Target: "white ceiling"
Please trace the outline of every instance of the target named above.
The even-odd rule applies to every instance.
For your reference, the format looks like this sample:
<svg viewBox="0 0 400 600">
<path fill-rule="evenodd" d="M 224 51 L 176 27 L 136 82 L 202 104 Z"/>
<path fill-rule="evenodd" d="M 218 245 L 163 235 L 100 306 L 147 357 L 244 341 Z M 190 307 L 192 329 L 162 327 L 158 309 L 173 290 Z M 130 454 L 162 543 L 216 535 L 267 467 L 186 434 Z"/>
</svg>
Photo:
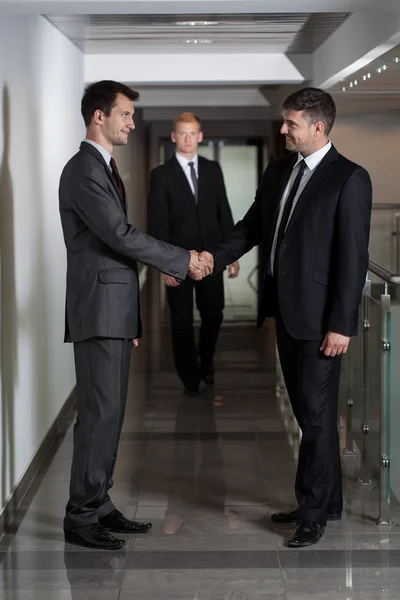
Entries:
<svg viewBox="0 0 400 600">
<path fill-rule="evenodd" d="M 350 77 L 343 80 L 330 89 L 340 110 L 345 113 L 400 111 L 400 45 L 398 45 L 364 68 L 354 73 Z"/>
<path fill-rule="evenodd" d="M 83 15 L 61 15 L 47 14 L 47 18 L 79 48 L 87 54 L 175 53 L 224 53 L 228 52 L 299 53 L 312 53 L 347 19 L 348 13 L 288 13 L 232 15 L 214 13 L 193 15 L 180 13 L 173 15 L 146 15 L 122 14 L 104 15 L 93 14 Z"/>
<path fill-rule="evenodd" d="M 178 100 L 181 106 L 224 107 L 268 107 L 269 103 L 266 98 L 257 87 L 241 86 L 225 86 L 221 88 L 199 86 L 185 87 L 151 87 L 135 86 L 135 88 L 140 94 L 140 107 L 175 107 Z"/>
<path fill-rule="evenodd" d="M 218 13 L 226 13 L 230 14 L 241 13 L 304 12 L 308 13 L 319 12 L 332 12 L 381 11 L 395 10 L 399 8 L 399 0 L 283 0 L 240 0 L 142 0 L 138 1 L 124 0 L 0 0 L 0 12 L 17 13 L 44 14 L 114 14 L 122 13 L 135 14 Z"/>
<path fill-rule="evenodd" d="M 207 106 L 209 111 L 227 112 L 251 107 L 250 116 L 276 111 L 289 83 L 303 85 L 308 80 L 326 86 L 352 72 L 352 80 L 365 73 L 365 69 L 355 75 L 360 66 L 369 64 L 366 72 L 376 70 L 383 57 L 371 63 L 374 58 L 400 42 L 400 0 L 65 0 L 0 0 L 0 13 L 44 14 L 85 53 L 86 80 L 110 77 L 138 84 L 142 92 L 142 104 L 150 112 L 163 106 L 172 111 L 177 106 Z M 342 82 L 331 89 L 340 109 L 345 112 L 369 112 L 398 109 L 400 105 L 398 64 L 393 63 L 390 70 L 381 73 L 379 80 L 375 77 L 341 93 Z M 198 21 L 218 21 L 218 25 L 176 25 L 177 21 Z M 265 91 L 265 85 L 282 84 L 275 90 Z"/>
</svg>

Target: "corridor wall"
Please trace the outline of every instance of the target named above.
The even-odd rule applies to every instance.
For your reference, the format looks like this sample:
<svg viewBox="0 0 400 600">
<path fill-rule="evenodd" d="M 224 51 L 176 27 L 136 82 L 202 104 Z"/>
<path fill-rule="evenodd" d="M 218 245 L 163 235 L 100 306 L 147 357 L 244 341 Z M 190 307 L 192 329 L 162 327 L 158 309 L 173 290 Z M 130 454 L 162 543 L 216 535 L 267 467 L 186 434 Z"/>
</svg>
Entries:
<svg viewBox="0 0 400 600">
<path fill-rule="evenodd" d="M 0 23 L 0 328 L 1 347 L 0 378 L 0 426 L 1 446 L 0 511 L 24 473 L 74 387 L 75 381 L 71 345 L 63 345 L 65 276 L 65 252 L 58 210 L 58 180 L 64 164 L 77 150 L 84 133 L 83 122 L 80 115 L 80 102 L 83 86 L 83 54 L 42 16 L 2 16 Z"/>
</svg>

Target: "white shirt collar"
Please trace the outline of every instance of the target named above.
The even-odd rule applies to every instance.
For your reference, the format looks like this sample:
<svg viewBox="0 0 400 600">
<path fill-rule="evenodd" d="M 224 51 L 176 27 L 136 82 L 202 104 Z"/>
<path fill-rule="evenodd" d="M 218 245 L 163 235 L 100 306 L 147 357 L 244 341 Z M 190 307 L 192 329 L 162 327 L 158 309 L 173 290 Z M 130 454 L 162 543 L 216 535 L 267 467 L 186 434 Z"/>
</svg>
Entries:
<svg viewBox="0 0 400 600">
<path fill-rule="evenodd" d="M 111 156 L 111 155 L 104 147 L 97 143 L 91 140 L 85 138 L 83 141 L 93 146 L 100 152 L 104 159 L 107 165 L 110 166 Z"/>
<path fill-rule="evenodd" d="M 192 159 L 188 159 L 183 156 L 177 152 L 176 152 L 175 156 L 182 168 L 184 169 L 188 166 L 189 162 L 193 162 L 194 164 L 195 169 L 197 170 L 198 162 L 198 155 L 196 154 Z"/>
<path fill-rule="evenodd" d="M 313 171 L 319 164 L 332 147 L 332 143 L 329 141 L 324 147 L 310 155 L 305 158 L 298 152 L 298 157 L 294 167 L 298 165 L 302 160 L 304 160 L 309 170 Z"/>
</svg>

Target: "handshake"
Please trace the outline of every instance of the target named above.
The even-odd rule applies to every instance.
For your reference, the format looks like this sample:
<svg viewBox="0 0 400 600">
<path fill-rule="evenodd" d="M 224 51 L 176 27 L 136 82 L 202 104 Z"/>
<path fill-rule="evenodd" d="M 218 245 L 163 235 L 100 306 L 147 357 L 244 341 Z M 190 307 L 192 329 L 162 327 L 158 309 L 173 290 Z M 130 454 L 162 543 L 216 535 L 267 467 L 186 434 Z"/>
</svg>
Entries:
<svg viewBox="0 0 400 600">
<path fill-rule="evenodd" d="M 206 277 L 212 273 L 214 269 L 214 261 L 213 257 L 209 252 L 205 251 L 199 253 L 193 250 L 190 251 L 191 257 L 188 270 L 188 275 L 193 279 L 199 281 Z"/>
</svg>

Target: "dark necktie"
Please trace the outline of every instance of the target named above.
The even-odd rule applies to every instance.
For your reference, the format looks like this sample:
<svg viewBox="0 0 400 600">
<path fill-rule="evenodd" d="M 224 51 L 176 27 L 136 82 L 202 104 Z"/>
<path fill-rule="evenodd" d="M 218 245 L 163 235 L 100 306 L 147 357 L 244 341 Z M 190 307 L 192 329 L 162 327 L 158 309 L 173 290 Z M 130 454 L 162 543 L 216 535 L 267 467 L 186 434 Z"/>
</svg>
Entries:
<svg viewBox="0 0 400 600">
<path fill-rule="evenodd" d="M 192 183 L 193 183 L 194 193 L 195 199 L 197 203 L 198 200 L 198 181 L 195 170 L 194 165 L 195 164 L 191 161 L 187 164 L 190 166 Z"/>
<path fill-rule="evenodd" d="M 121 197 L 124 202 L 125 200 L 125 195 L 123 183 L 118 171 L 116 163 L 114 158 L 112 157 L 111 156 L 110 164 L 112 172 L 113 177 L 116 183 Z"/>
<path fill-rule="evenodd" d="M 305 161 L 303 160 L 298 164 L 300 165 L 299 170 L 291 188 L 285 204 L 283 212 L 281 221 L 279 227 L 276 246 L 275 250 L 274 263 L 274 274 L 277 275 L 278 269 L 278 263 L 279 249 L 282 242 L 292 209 L 294 200 L 298 191 L 304 172 L 306 165 Z"/>
</svg>

